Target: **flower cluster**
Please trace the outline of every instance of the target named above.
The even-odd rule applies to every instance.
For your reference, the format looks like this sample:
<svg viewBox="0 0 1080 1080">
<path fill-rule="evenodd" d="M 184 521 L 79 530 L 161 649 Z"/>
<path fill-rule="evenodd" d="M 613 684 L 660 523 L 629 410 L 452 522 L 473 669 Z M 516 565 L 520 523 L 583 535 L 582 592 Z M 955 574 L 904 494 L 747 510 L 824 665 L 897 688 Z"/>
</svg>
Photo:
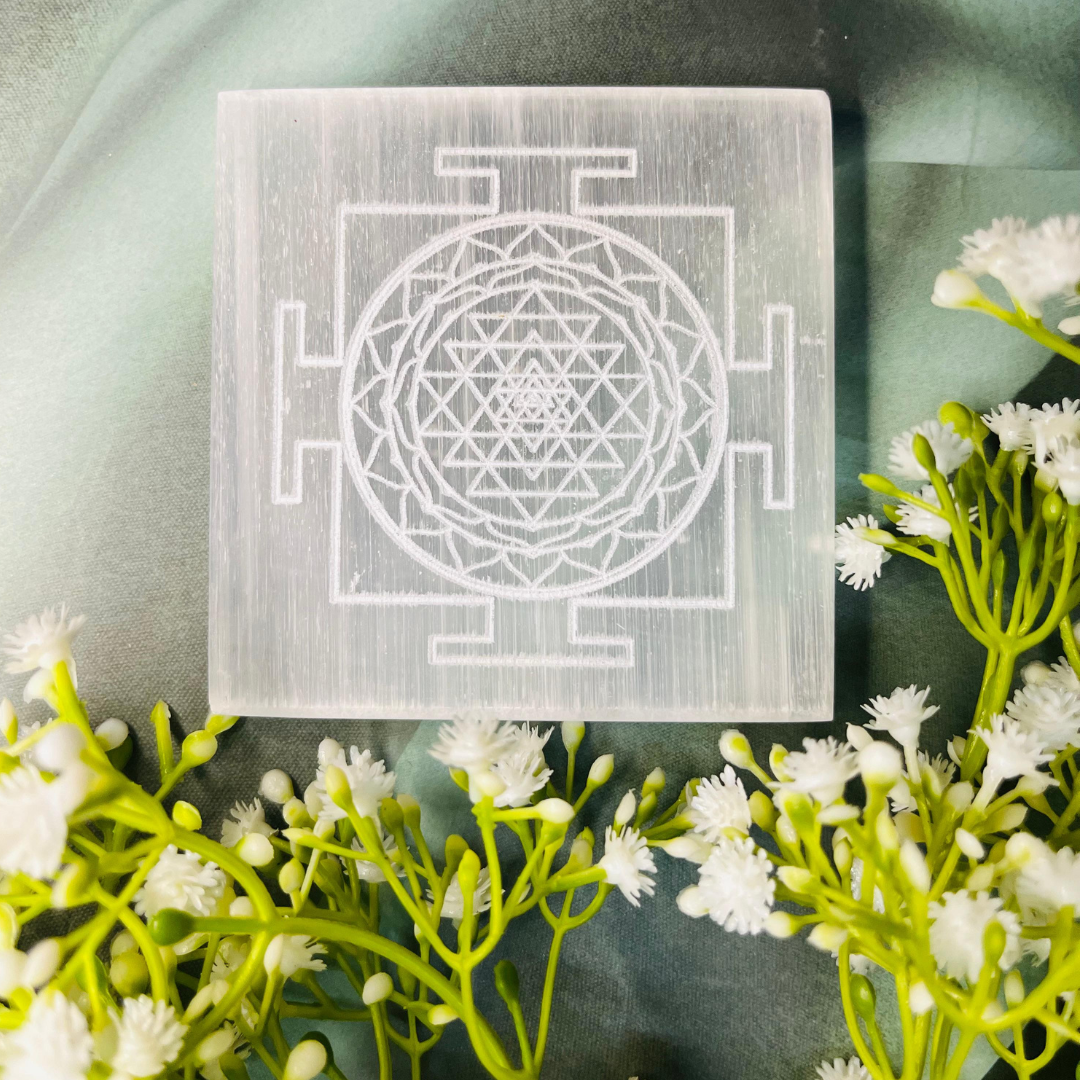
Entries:
<svg viewBox="0 0 1080 1080">
<path fill-rule="evenodd" d="M 1080 902 L 1080 832 L 1076 829 L 1080 797 L 1075 760 L 1080 740 L 1080 678 L 1064 656 L 1054 666 L 1031 662 L 1006 708 L 947 746 L 949 758 L 931 759 L 918 748 L 924 722 L 938 710 L 927 702 L 930 688 L 902 687 L 865 705 L 872 721 L 848 727 L 847 740 L 806 739 L 800 752 L 773 747 L 767 770 L 758 764 L 744 735 L 728 730 L 719 745 L 728 764 L 721 775 L 700 783 L 687 811 L 694 830 L 663 845 L 670 854 L 700 863 L 700 882 L 679 894 L 678 907 L 692 917 L 707 915 L 729 931 L 789 937 L 807 928 L 809 944 L 837 956 L 844 1008 L 859 1058 L 822 1065 L 819 1075 L 895 1076 L 877 1019 L 874 979 L 888 974 L 896 984 L 907 1071 L 933 1050 L 931 1077 L 955 1076 L 978 1035 L 1026 1076 L 1047 1062 L 1064 1040 L 1076 1040 L 1080 1017 L 1073 1014 L 1073 995 L 1080 987 L 1080 944 L 1072 930 Z M 1048 1029 L 1047 1048 L 1030 1060 L 1004 1038 L 1035 1017 Z M 1030 991 L 1020 971 L 1026 958 L 1046 966 Z M 750 795 L 732 765 L 759 783 Z M 1030 832 L 1028 818 L 1034 811 L 1046 824 Z M 961 1031 L 954 1046 L 943 1033 Z"/>
<path fill-rule="evenodd" d="M 413 1076 L 450 1022 L 462 1023 L 482 1065 L 493 1077 L 535 1080 L 543 1061 L 559 947 L 565 934 L 589 921 L 616 888 L 635 906 L 654 892 L 652 848 L 685 832 L 686 788 L 665 811 L 657 803 L 666 780 L 659 768 L 644 779 L 640 799 L 628 792 L 606 831 L 603 856 L 593 863 L 593 832 L 580 824 L 581 813 L 614 773 L 611 754 L 593 760 L 582 785 L 573 780 L 585 724 L 561 725 L 568 767 L 559 789 L 544 754 L 554 729 L 469 716 L 442 727 L 432 751 L 468 796 L 481 841 L 477 851 L 456 833 L 434 854 L 425 840 L 418 800 L 398 790 L 397 776 L 369 750 L 324 739 L 301 798 L 284 769 L 264 774 L 256 798 L 236 802 L 220 826 L 220 842 L 205 836 L 199 810 L 173 793 L 188 772 L 211 759 L 236 717 L 212 716 L 175 751 L 167 706 L 159 702 L 150 716 L 161 769 L 158 790 L 146 792 L 122 773 L 133 747 L 127 724 L 109 719 L 92 729 L 74 687 L 72 641 L 84 622 L 61 609 L 27 621 L 5 640 L 12 671 L 30 673 L 27 700 L 43 699 L 57 711 L 56 719 L 21 730 L 11 702 L 0 703 L 0 815 L 0 999 L 6 1032 L 0 1044 L 2 1080 L 148 1080 L 155 1077 L 247 1080 L 247 1058 L 255 1054 L 279 1080 L 343 1079 L 324 1036 L 312 1033 L 290 1047 L 281 1023 L 290 1017 L 371 1022 L 382 1075 L 391 1075 L 393 1054 L 406 1056 Z M 513 920 L 539 911 L 552 927 L 552 950 L 535 1032 L 526 1029 L 514 964 L 503 958 L 490 973 L 514 1023 L 521 1055 L 517 1066 L 475 1003 L 474 984 Z M 48 910 L 86 907 L 90 917 L 68 935 L 19 948 L 23 928 Z M 383 913 L 392 907 L 412 921 L 416 938 L 407 949 L 381 930 Z M 355 1000 L 333 998 L 314 978 L 331 965 L 343 974 Z M 506 874 L 504 834 L 520 847 L 520 869 Z"/>
</svg>

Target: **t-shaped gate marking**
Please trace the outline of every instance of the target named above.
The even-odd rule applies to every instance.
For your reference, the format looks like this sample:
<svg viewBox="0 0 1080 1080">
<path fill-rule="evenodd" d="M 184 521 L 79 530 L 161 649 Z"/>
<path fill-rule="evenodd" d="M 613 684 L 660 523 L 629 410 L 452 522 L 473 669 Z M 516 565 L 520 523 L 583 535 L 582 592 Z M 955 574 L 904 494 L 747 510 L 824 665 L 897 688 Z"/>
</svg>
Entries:
<svg viewBox="0 0 1080 1080">
<path fill-rule="evenodd" d="M 433 174 L 486 197 L 477 202 L 341 203 L 336 224 L 332 355 L 308 355 L 305 302 L 284 299 L 275 306 L 272 501 L 283 508 L 304 503 L 305 452 L 327 451 L 331 465 L 330 601 L 339 605 L 479 607 L 483 623 L 479 632 L 429 635 L 428 660 L 433 665 L 631 668 L 635 662 L 633 638 L 582 630 L 582 612 L 611 609 L 730 610 L 736 602 L 734 477 L 738 458 L 760 457 L 764 509 L 789 512 L 794 506 L 794 311 L 787 303 L 764 304 L 762 358 L 735 360 L 735 211 L 729 206 L 602 203 L 585 199 L 582 185 L 636 180 L 639 160 L 634 148 L 508 147 L 438 147 Z M 723 466 L 723 588 L 713 595 L 627 595 L 611 590 L 666 549 L 695 518 Z M 723 349 L 705 312 L 683 280 L 649 248 L 603 219 L 686 218 L 719 224 L 723 243 Z M 343 581 L 342 502 L 349 481 L 390 538 L 434 575 L 431 589 L 362 591 Z M 430 237 L 370 295 L 346 341 L 350 301 L 349 224 L 358 216 L 430 220 Z M 781 446 L 743 431 L 730 439 L 727 374 L 769 373 L 782 379 Z M 497 645 L 496 606 L 565 602 L 568 652 L 532 655 Z M 524 185 L 531 195 L 556 190 L 559 214 L 537 207 L 506 207 L 521 192 L 501 170 L 524 159 L 554 165 L 560 184 L 553 189 Z M 441 217 L 462 222 L 444 230 Z"/>
</svg>

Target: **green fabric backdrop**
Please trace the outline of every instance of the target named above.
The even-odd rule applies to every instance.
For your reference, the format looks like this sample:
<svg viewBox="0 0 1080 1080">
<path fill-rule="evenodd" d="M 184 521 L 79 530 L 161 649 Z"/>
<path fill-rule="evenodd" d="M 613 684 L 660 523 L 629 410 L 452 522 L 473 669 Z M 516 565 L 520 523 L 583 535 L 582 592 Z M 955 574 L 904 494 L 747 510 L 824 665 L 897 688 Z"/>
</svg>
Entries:
<svg viewBox="0 0 1080 1080">
<path fill-rule="evenodd" d="M 173 704 L 179 729 L 201 723 L 206 707 L 207 546 L 210 288 L 215 93 L 249 87 L 507 83 L 774 85 L 823 87 L 833 96 L 836 129 L 838 507 L 844 515 L 867 507 L 854 474 L 883 464 L 889 437 L 954 396 L 987 407 L 1027 389 L 1035 400 L 1080 389 L 1075 370 L 987 320 L 936 310 L 927 301 L 935 271 L 955 258 L 958 236 L 1004 213 L 1039 216 L 1080 209 L 1080 8 L 1071 0 L 351 0 L 8 0 L 0 5 L 0 627 L 61 598 L 91 615 L 80 650 L 81 687 L 98 716 L 118 715 L 146 734 L 145 715 L 159 695 Z M 819 1059 L 851 1052 L 836 1003 L 834 963 L 803 944 L 741 938 L 678 916 L 672 901 L 691 869 L 667 865 L 655 898 L 636 913 L 618 895 L 566 949 L 547 1076 L 656 1080 L 810 1078 Z M 942 705 L 935 736 L 963 729 L 973 702 L 977 656 L 921 570 L 892 561 L 884 585 L 867 594 L 838 591 L 836 726 L 857 717 L 859 702 L 900 682 L 929 682 Z M 425 754 L 431 725 L 251 720 L 227 736 L 221 756 L 191 788 L 212 829 L 234 797 L 251 795 L 264 768 L 285 764 L 306 784 L 323 734 L 367 746 L 397 762 L 402 790 L 439 791 L 439 828 L 465 812 Z M 718 766 L 717 726 L 611 725 L 592 729 L 587 747 L 616 753 L 617 772 L 599 821 L 621 791 L 663 762 L 673 783 Z M 478 1077 L 465 1043 L 452 1029 L 429 1060 L 431 1076 Z M 340 1047 L 349 1076 L 372 1076 L 372 1050 L 362 1034 Z M 767 726 L 751 732 L 758 747 L 801 738 L 807 731 Z M 536 927 L 514 936 L 510 950 L 544 946 Z M 536 991 L 537 971 L 525 969 L 526 992 Z"/>
</svg>

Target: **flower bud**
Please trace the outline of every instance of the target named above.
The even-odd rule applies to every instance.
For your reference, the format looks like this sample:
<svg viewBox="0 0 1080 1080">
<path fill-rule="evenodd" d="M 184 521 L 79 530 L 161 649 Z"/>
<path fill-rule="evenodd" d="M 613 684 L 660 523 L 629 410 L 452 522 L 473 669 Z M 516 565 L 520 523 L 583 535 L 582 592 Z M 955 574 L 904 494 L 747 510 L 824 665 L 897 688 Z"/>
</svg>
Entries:
<svg viewBox="0 0 1080 1080">
<path fill-rule="evenodd" d="M 1005 977 L 1003 984 L 1005 1000 L 1011 1009 L 1017 1006 L 1025 999 L 1026 995 L 1023 979 L 1018 971 L 1012 970 Z"/>
<path fill-rule="evenodd" d="M 925 837 L 922 822 L 918 815 L 910 811 L 901 811 L 895 815 L 894 822 L 901 841 L 913 841 L 917 843 L 925 842 Z"/>
<path fill-rule="evenodd" d="M 404 814 L 399 804 L 395 799 L 388 797 L 381 800 L 379 806 L 379 818 L 385 829 L 392 834 L 396 834 L 404 828 Z"/>
<path fill-rule="evenodd" d="M 752 821 L 766 832 L 770 832 L 774 829 L 777 817 L 777 811 L 771 799 L 763 791 L 753 791 L 749 797 L 748 801 Z"/>
<path fill-rule="evenodd" d="M 243 861 L 254 867 L 265 867 L 274 860 L 274 847 L 268 838 L 260 833 L 253 832 L 245 835 L 236 846 L 236 852 Z"/>
<path fill-rule="evenodd" d="M 1071 316 L 1061 320 L 1058 324 L 1058 331 L 1062 334 L 1070 337 L 1080 334 L 1080 316 Z"/>
<path fill-rule="evenodd" d="M 202 988 L 193 996 L 185 1010 L 182 1018 L 184 1023 L 189 1025 L 209 1009 L 214 1002 L 214 996 L 218 991 L 218 984 L 226 981 L 222 980 L 214 980 Z M 226 982 L 225 987 L 227 992 L 228 987 Z"/>
<path fill-rule="evenodd" d="M 965 887 L 976 893 L 983 890 L 988 890 L 992 884 L 995 876 L 994 867 L 988 864 L 980 864 L 975 867 L 968 876 Z"/>
<path fill-rule="evenodd" d="M 305 866 L 298 858 L 292 858 L 283 865 L 278 875 L 278 884 L 284 894 L 288 895 L 297 892 L 302 888 L 305 876 Z"/>
<path fill-rule="evenodd" d="M 348 777 L 344 770 L 335 765 L 331 764 L 324 769 L 324 779 L 325 787 L 328 797 L 339 807 L 346 810 L 353 809 L 353 799 Z"/>
<path fill-rule="evenodd" d="M 1029 833 L 1017 833 L 1009 838 L 1005 847 L 1005 860 L 1009 869 L 1018 869 L 1035 859 L 1042 857 L 1047 849 L 1043 841 Z"/>
<path fill-rule="evenodd" d="M 851 976 L 850 985 L 852 1004 L 858 1016 L 869 1024 L 873 1022 L 876 1010 L 876 992 L 870 980 L 864 975 L 856 973 Z"/>
<path fill-rule="evenodd" d="M 960 309 L 974 306 L 984 299 L 984 295 L 975 280 L 969 275 L 958 269 L 947 269 L 940 272 L 935 280 L 931 301 L 936 306 L 948 309 Z"/>
<path fill-rule="evenodd" d="M 680 891 L 676 898 L 677 906 L 682 913 L 692 918 L 698 918 L 707 914 L 709 910 L 708 900 L 706 895 L 698 885 L 691 885 Z"/>
<path fill-rule="evenodd" d="M 139 996 L 148 985 L 149 977 L 147 964 L 139 951 L 131 951 L 121 955 L 112 961 L 108 975 L 110 982 L 123 997 Z"/>
<path fill-rule="evenodd" d="M 317 752 L 317 759 L 319 766 L 325 767 L 333 763 L 336 758 L 343 753 L 343 748 L 340 743 L 332 738 L 326 737 L 320 743 Z"/>
<path fill-rule="evenodd" d="M 565 825 L 571 821 L 575 814 L 574 807 L 563 799 L 555 798 L 551 798 L 540 801 L 535 808 L 542 821 L 555 825 Z"/>
<path fill-rule="evenodd" d="M 0 700 L 0 732 L 10 746 L 18 740 L 18 719 L 12 702 L 6 697 Z"/>
<path fill-rule="evenodd" d="M 616 831 L 620 831 L 624 827 L 633 819 L 636 811 L 636 798 L 632 789 L 624 795 L 616 810 L 613 821 L 613 827 Z"/>
<path fill-rule="evenodd" d="M 458 834 L 449 834 L 444 846 L 444 859 L 447 869 L 451 875 L 455 873 L 464 855 L 470 849 L 466 840 Z"/>
<path fill-rule="evenodd" d="M 985 854 L 985 849 L 982 843 L 970 832 L 963 828 L 957 828 L 955 835 L 955 841 L 962 852 L 971 860 L 976 862 L 981 860 Z"/>
<path fill-rule="evenodd" d="M 26 954 L 17 949 L 12 948 L 0 950 L 0 998 L 9 999 L 14 992 L 23 984 L 23 973 L 27 959 Z"/>
<path fill-rule="evenodd" d="M 64 909 L 78 906 L 88 901 L 87 893 L 96 878 L 97 865 L 85 860 L 80 860 L 72 864 L 65 866 L 55 880 L 51 892 L 51 901 L 54 908 Z"/>
<path fill-rule="evenodd" d="M 899 779 L 902 773 L 902 759 L 898 749 L 882 741 L 875 740 L 858 751 L 858 767 L 867 786 L 891 789 Z"/>
<path fill-rule="evenodd" d="M 110 718 L 102 722 L 94 731 L 95 739 L 106 752 L 112 751 L 118 748 L 129 738 L 130 732 L 127 724 L 117 718 Z"/>
<path fill-rule="evenodd" d="M 367 979 L 364 984 L 362 992 L 362 997 L 364 1004 L 369 1006 L 387 999 L 393 992 L 393 980 L 387 972 L 378 972 Z"/>
<path fill-rule="evenodd" d="M 842 840 L 833 843 L 833 858 L 837 870 L 841 875 L 845 875 L 849 870 L 852 864 L 853 858 L 852 848 L 846 840 Z"/>
<path fill-rule="evenodd" d="M 972 802 L 974 792 L 971 784 L 965 780 L 952 785 L 946 792 L 944 799 L 947 807 L 955 814 L 962 814 Z"/>
<path fill-rule="evenodd" d="M 58 970 L 62 954 L 60 943 L 56 938 L 46 938 L 34 945 L 27 954 L 22 979 L 25 985 L 35 990 L 39 989 L 50 981 Z"/>
<path fill-rule="evenodd" d="M 666 778 L 664 770 L 660 767 L 655 767 L 647 776 L 643 782 L 642 789 L 643 802 L 648 795 L 655 795 L 662 791 L 666 782 Z"/>
<path fill-rule="evenodd" d="M 303 801 L 293 796 L 283 805 L 282 812 L 284 819 L 290 827 L 309 828 L 314 824 L 314 820 L 309 813 Z"/>
<path fill-rule="evenodd" d="M 229 909 L 229 915 L 234 918 L 249 919 L 255 917 L 255 909 L 252 900 L 246 896 L 240 896 L 231 902 Z"/>
<path fill-rule="evenodd" d="M 459 1019 L 458 1014 L 449 1006 L 445 1004 L 438 1004 L 431 1009 L 428 1015 L 428 1025 L 432 1027 L 442 1027 L 454 1021 Z"/>
<path fill-rule="evenodd" d="M 806 893 L 813 887 L 815 880 L 814 875 L 807 869 L 789 865 L 779 867 L 777 871 L 777 877 L 789 890 L 795 893 Z"/>
<path fill-rule="evenodd" d="M 925 983 L 920 980 L 915 982 L 910 986 L 908 996 L 908 1003 L 913 1015 L 918 1016 L 926 1014 L 933 1008 L 935 1003 L 933 997 Z"/>
<path fill-rule="evenodd" d="M 457 872 L 458 880 L 463 896 L 474 894 L 477 885 L 481 867 L 478 855 L 470 849 L 462 855 Z"/>
<path fill-rule="evenodd" d="M 574 839 L 563 872 L 574 873 L 588 868 L 592 865 L 594 844 L 592 834 L 590 830 L 586 829 Z"/>
<path fill-rule="evenodd" d="M 983 934 L 984 963 L 992 966 L 997 965 L 1007 945 L 1007 933 L 1003 925 L 996 918 L 990 920 L 987 924 Z"/>
<path fill-rule="evenodd" d="M 811 834 L 815 828 L 815 816 L 813 806 L 809 797 L 805 793 L 794 791 L 789 788 L 784 788 L 774 798 L 782 813 L 790 822 L 798 834 Z"/>
<path fill-rule="evenodd" d="M 158 945 L 165 946 L 173 945 L 195 932 L 195 922 L 193 917 L 187 912 L 174 908 L 164 908 L 151 917 L 148 923 L 148 929 L 152 938 Z"/>
<path fill-rule="evenodd" d="M 613 773 L 614 759 L 613 754 L 605 754 L 595 759 L 590 767 L 588 775 L 588 783 L 595 787 L 599 787 L 607 783 Z"/>
<path fill-rule="evenodd" d="M 844 803 L 838 803 L 826 807 L 820 810 L 817 815 L 818 821 L 823 825 L 839 825 L 850 821 L 857 820 L 860 815 L 858 807 Z"/>
<path fill-rule="evenodd" d="M 792 778 L 790 773 L 784 765 L 789 753 L 788 749 L 780 744 L 772 744 L 769 755 L 769 767 L 774 776 L 781 782 L 789 782 Z"/>
<path fill-rule="evenodd" d="M 286 935 L 278 934 L 272 939 L 267 947 L 263 957 L 263 963 L 266 973 L 271 976 L 279 969 L 284 956 L 284 950 L 286 943 Z"/>
<path fill-rule="evenodd" d="M 412 830 L 419 828 L 421 821 L 421 807 L 417 800 L 411 795 L 404 793 L 400 793 L 395 796 L 396 800 L 402 811 L 404 824 Z"/>
<path fill-rule="evenodd" d="M 895 824 L 887 812 L 882 811 L 878 816 L 875 825 L 875 835 L 880 848 L 885 852 L 897 852 L 900 847 L 900 837 Z"/>
<path fill-rule="evenodd" d="M 1028 808 L 1024 805 L 1013 803 L 1002 808 L 992 815 L 986 822 L 986 828 L 988 832 L 1010 832 L 1020 827 L 1024 822 Z"/>
<path fill-rule="evenodd" d="M 512 1008 L 519 1001 L 520 985 L 518 972 L 514 964 L 509 959 L 502 959 L 496 965 L 494 971 L 494 980 L 497 991 L 502 999 Z"/>
<path fill-rule="evenodd" d="M 862 749 L 874 741 L 873 737 L 867 729 L 863 726 L 849 723 L 846 728 L 846 738 L 849 744 L 857 751 Z"/>
<path fill-rule="evenodd" d="M 138 947 L 135 937 L 128 931 L 124 930 L 117 934 L 112 940 L 109 947 L 110 957 L 114 959 L 128 952 L 135 951 Z"/>
<path fill-rule="evenodd" d="M 217 741 L 213 733 L 205 730 L 200 730 L 191 733 L 183 740 L 181 760 L 191 767 L 207 763 L 215 754 L 217 750 Z"/>
<path fill-rule="evenodd" d="M 900 865 L 908 881 L 914 889 L 922 893 L 928 893 L 931 886 L 931 879 L 930 872 L 923 854 L 919 847 L 911 840 L 907 840 L 902 844 L 899 857 Z"/>
<path fill-rule="evenodd" d="M 229 716 L 214 714 L 208 716 L 203 728 L 212 735 L 217 736 L 231 729 L 239 720 L 239 716 Z"/>
<path fill-rule="evenodd" d="M 1015 789 L 1019 796 L 1027 799 L 1042 796 L 1048 788 L 1058 786 L 1058 781 L 1046 773 L 1039 772 L 1022 776 L 1018 781 Z"/>
<path fill-rule="evenodd" d="M 564 721 L 561 725 L 561 735 L 564 746 L 568 752 L 574 752 L 581 745 L 585 732 L 585 724 L 581 721 Z"/>
<path fill-rule="evenodd" d="M 54 721 L 47 729 L 46 733 L 35 746 L 34 757 L 40 767 L 52 773 L 60 773 L 71 764 L 78 759 L 86 744 L 82 731 L 73 724 Z"/>
<path fill-rule="evenodd" d="M 494 772 L 489 769 L 478 769 L 469 773 L 469 796 L 472 801 L 476 802 L 483 798 L 496 798 L 504 792 L 506 788 L 505 782 Z"/>
<path fill-rule="evenodd" d="M 780 815 L 777 820 L 776 831 L 776 835 L 781 842 L 789 846 L 796 846 L 799 842 L 799 838 L 798 833 L 791 821 L 786 815 Z"/>
<path fill-rule="evenodd" d="M 195 1062 L 200 1066 L 206 1065 L 220 1057 L 231 1049 L 234 1041 L 234 1031 L 230 1028 L 223 1027 L 216 1030 L 201 1041 L 195 1049 Z"/>
<path fill-rule="evenodd" d="M 771 936 L 778 939 L 790 938 L 797 932 L 798 926 L 797 920 L 787 912 L 781 911 L 773 911 L 767 917 L 764 924 L 765 931 Z"/>
<path fill-rule="evenodd" d="M 848 936 L 848 931 L 840 927 L 824 923 L 818 923 L 811 932 L 807 939 L 810 944 L 819 949 L 826 952 L 836 953 L 846 940 Z"/>
<path fill-rule="evenodd" d="M 334 837 L 336 830 L 336 824 L 333 819 L 320 817 L 315 823 L 312 831 L 318 840 L 328 840 Z"/>
<path fill-rule="evenodd" d="M 747 769 L 754 763 L 753 755 L 748 741 L 744 735 L 736 729 L 729 729 L 722 733 L 719 742 L 719 748 L 724 759 L 735 767 Z"/>
<path fill-rule="evenodd" d="M 269 802 L 282 805 L 290 801 L 295 795 L 292 781 L 288 774 L 280 769 L 272 769 L 264 773 L 260 781 L 259 790 L 260 795 Z"/>
<path fill-rule="evenodd" d="M 658 845 L 671 857 L 688 861 L 700 865 L 704 863 L 712 853 L 713 847 L 698 834 L 688 833 L 682 836 L 659 842 Z"/>
<path fill-rule="evenodd" d="M 173 822 L 183 829 L 193 832 L 199 831 L 202 826 L 202 819 L 198 808 L 189 802 L 179 800 L 172 806 L 171 817 Z"/>
</svg>

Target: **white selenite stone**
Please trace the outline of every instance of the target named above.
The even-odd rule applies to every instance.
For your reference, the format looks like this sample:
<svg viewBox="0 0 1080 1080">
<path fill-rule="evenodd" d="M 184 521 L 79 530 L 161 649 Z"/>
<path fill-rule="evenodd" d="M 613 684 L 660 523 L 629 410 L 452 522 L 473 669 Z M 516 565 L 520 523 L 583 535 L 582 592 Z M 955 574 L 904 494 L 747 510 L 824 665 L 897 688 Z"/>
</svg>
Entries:
<svg viewBox="0 0 1080 1080">
<path fill-rule="evenodd" d="M 430 88 L 232 92 L 219 96 L 213 376 L 209 689 L 214 711 L 282 716 L 432 718 L 491 713 L 505 718 L 765 721 L 830 719 L 833 687 L 833 285 L 830 112 L 824 93 L 798 90 L 606 88 Z"/>
</svg>

